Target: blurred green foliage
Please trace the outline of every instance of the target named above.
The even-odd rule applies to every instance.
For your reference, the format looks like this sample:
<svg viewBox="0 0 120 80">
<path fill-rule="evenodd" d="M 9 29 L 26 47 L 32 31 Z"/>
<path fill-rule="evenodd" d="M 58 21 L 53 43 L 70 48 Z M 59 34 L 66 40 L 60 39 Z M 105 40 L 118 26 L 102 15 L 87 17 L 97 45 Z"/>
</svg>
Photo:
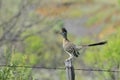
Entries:
<svg viewBox="0 0 120 80">
<path fill-rule="evenodd" d="M 26 55 L 27 56 L 29 56 L 24 54 L 24 57 L 23 54 L 19 53 L 10 53 L 9 59 L 9 63 L 6 64 L 6 67 L 2 67 L 1 66 L 0 75 L 0 80 L 28 80 L 32 78 L 31 73 L 31 69 L 30 68 L 18 67 L 14 67 L 17 66 L 23 66 L 28 64 L 29 66 L 31 64 L 35 64 L 33 63 L 37 61 L 33 60 L 35 58 L 31 59 L 30 60 L 29 62 L 31 63 L 29 64 L 28 63 Z M 12 67 L 7 67 L 8 66 L 14 66 Z M 6 57 L 8 57 L 7 55 Z M 8 55 L 8 52 L 7 53 Z"/>
<path fill-rule="evenodd" d="M 39 25 L 33 25 L 33 27 L 30 27 L 19 36 L 23 37 L 30 34 L 33 34 L 28 37 L 22 42 L 19 43 L 23 46 L 17 47 L 13 47 L 17 42 L 16 43 L 7 41 L 8 42 L 4 47 L 4 53 L 5 63 L 6 65 L 15 66 L 36 66 L 57 67 L 64 67 L 64 60 L 69 56 L 63 51 L 62 46 L 62 39 L 60 35 L 55 33 L 55 31 L 59 31 L 64 25 L 64 20 L 60 19 L 63 17 L 59 16 L 57 17 L 48 17 L 46 18 L 41 20 Z M 111 35 L 107 36 L 108 42 L 106 45 L 102 46 L 95 47 L 87 49 L 87 51 L 83 54 L 78 57 L 80 58 L 75 59 L 74 65 L 79 68 L 83 67 L 100 69 L 109 69 L 120 70 L 119 64 L 120 62 L 120 52 L 119 48 L 120 40 L 120 29 L 117 29 L 117 32 L 116 32 Z M 35 70 L 30 68 L 4 67 L 5 68 L 0 68 L 0 80 L 51 80 L 57 80 L 55 79 L 62 80 L 66 80 L 66 75 L 64 70 L 62 71 L 43 70 L 39 69 L 40 70 Z M 109 13 L 115 13 L 113 12 L 117 9 L 109 7 L 107 11 L 106 8 L 99 11 L 97 12 L 99 13 L 94 13 L 94 10 L 96 11 L 96 5 L 94 9 L 93 10 L 93 5 L 92 7 L 86 4 L 86 6 L 91 8 L 82 7 L 83 9 L 76 3 L 80 2 L 87 3 L 87 0 L 83 1 L 75 0 L 71 0 L 73 3 L 74 7 L 72 6 L 69 7 L 70 9 L 64 13 L 64 18 L 68 17 L 68 19 L 77 18 L 83 16 L 83 14 L 87 14 L 88 16 L 92 14 L 92 18 L 91 16 L 87 21 L 86 25 L 89 26 L 93 26 L 94 24 L 98 24 L 105 21 L 106 18 L 112 22 L 111 16 L 114 15 Z M 0 19 L 0 23 L 8 20 L 18 12 L 18 5 L 20 5 L 20 0 L 7 0 L 2 2 L 5 4 L 5 9 L 1 9 L 0 14 L 1 12 Z M 114 77 L 119 77 L 116 79 L 120 79 L 119 74 L 118 76 L 111 72 L 107 73 L 108 72 L 94 72 L 92 76 L 93 76 L 98 79 L 92 79 L 97 80 L 105 80 L 106 76 L 106 80 L 110 80 Z M 77 44 L 85 44 L 94 42 L 96 40 L 93 40 L 89 37 L 84 37 L 77 38 L 71 34 L 67 35 L 69 36 L 70 40 Z M 28 21 L 24 24 L 26 25 L 30 25 L 29 24 L 36 20 L 37 22 L 38 18 L 38 17 L 34 11 L 27 15 L 28 17 L 27 16 Z M 76 76 L 78 80 L 86 80 L 86 74 L 88 75 L 87 76 L 91 77 L 91 72 L 86 72 L 84 75 L 84 72 L 76 71 Z M 24 23 L 24 17 L 23 20 L 21 18 L 20 24 L 18 21 L 17 27 L 12 30 L 16 32 L 17 32 L 21 26 L 22 20 Z M 28 0 L 29 5 L 36 3 L 37 3 L 37 0 L 33 1 L 34 0 Z M 2 36 L 4 29 L 0 27 L 0 36 Z M 40 28 L 41 32 L 37 34 L 34 33 L 38 31 L 39 31 Z M 89 0 L 91 2 L 95 0 Z M 65 2 L 69 2 L 68 0 Z M 31 11 L 31 7 L 27 7 L 30 8 Z M 117 1 L 120 2 L 120 0 Z M 15 5 L 12 4 L 14 3 Z"/>
<path fill-rule="evenodd" d="M 26 45 L 26 50 L 27 52 L 25 53 L 32 53 L 35 54 L 33 53 L 37 51 L 40 50 L 38 51 L 42 50 L 43 43 L 43 39 L 38 36 L 30 36 L 32 37 L 28 37 L 25 41 Z"/>
<path fill-rule="evenodd" d="M 108 43 L 104 46 L 102 46 L 98 49 L 92 48 L 88 50 L 83 58 L 85 63 L 87 63 L 85 64 L 90 66 L 88 67 L 93 67 L 97 69 L 105 69 L 110 70 L 108 69 L 113 70 L 120 70 L 120 65 L 119 67 L 120 63 L 120 53 L 119 46 L 120 42 L 119 37 L 120 39 L 120 29 L 118 29 L 117 32 L 116 32 L 108 37 Z M 103 72 L 103 73 L 101 76 L 99 72 L 94 73 L 99 75 L 97 75 L 99 78 L 99 80 L 104 79 L 104 77 L 105 75 L 107 79 L 112 79 L 114 77 L 118 79 L 120 78 L 118 73 L 118 75 L 114 75 L 116 74 L 112 72 Z"/>
</svg>

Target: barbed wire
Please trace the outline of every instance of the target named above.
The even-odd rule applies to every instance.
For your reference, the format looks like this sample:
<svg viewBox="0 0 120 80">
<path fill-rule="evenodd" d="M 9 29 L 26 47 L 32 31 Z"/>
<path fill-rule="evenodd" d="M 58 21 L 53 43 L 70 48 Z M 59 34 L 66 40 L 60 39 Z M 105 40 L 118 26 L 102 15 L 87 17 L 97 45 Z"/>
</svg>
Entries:
<svg viewBox="0 0 120 80">
<path fill-rule="evenodd" d="M 42 69 L 55 70 L 65 70 L 67 68 L 63 67 L 47 67 L 41 66 L 43 67 L 39 66 L 19 66 L 13 65 L 15 66 L 7 65 L 0 65 L 0 67 L 4 67 L 17 68 L 31 68 Z M 75 68 L 74 70 L 87 71 L 92 71 L 96 72 L 94 71 L 99 72 L 120 72 L 120 70 L 116 70 L 106 69 L 85 69 L 79 68 Z"/>
</svg>

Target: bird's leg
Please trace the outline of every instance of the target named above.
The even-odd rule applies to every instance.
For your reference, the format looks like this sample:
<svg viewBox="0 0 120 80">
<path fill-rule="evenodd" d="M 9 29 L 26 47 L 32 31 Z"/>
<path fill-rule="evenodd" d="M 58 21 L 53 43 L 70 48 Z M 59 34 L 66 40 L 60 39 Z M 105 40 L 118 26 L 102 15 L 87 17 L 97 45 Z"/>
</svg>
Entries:
<svg viewBox="0 0 120 80">
<path fill-rule="evenodd" d="M 73 55 L 68 52 L 67 53 L 69 54 L 69 58 L 65 60 L 67 61 L 71 60 L 73 57 Z"/>
</svg>

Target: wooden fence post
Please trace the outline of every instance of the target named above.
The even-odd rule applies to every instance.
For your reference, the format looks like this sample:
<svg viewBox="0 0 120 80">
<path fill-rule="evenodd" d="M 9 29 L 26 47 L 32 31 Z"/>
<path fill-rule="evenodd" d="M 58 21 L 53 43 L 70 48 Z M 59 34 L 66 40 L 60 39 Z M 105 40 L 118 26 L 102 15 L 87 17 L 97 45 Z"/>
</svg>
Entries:
<svg viewBox="0 0 120 80">
<path fill-rule="evenodd" d="M 69 61 L 65 61 L 66 71 L 67 80 L 75 80 L 75 75 L 74 68 L 72 64 L 72 60 L 67 60 Z"/>
</svg>

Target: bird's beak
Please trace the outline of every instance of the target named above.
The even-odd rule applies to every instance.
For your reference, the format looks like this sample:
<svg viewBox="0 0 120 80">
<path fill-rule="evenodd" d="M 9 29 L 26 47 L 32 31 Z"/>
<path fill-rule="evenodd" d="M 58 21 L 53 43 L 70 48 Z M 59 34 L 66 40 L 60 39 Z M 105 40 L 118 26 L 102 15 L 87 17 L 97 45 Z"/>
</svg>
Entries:
<svg viewBox="0 0 120 80">
<path fill-rule="evenodd" d="M 63 35 L 63 33 L 61 31 L 59 34 Z"/>
<path fill-rule="evenodd" d="M 54 31 L 55 34 L 61 34 L 61 32 L 59 31 Z"/>
<path fill-rule="evenodd" d="M 59 31 L 54 31 L 55 34 L 58 34 L 63 35 L 63 32 Z"/>
</svg>

